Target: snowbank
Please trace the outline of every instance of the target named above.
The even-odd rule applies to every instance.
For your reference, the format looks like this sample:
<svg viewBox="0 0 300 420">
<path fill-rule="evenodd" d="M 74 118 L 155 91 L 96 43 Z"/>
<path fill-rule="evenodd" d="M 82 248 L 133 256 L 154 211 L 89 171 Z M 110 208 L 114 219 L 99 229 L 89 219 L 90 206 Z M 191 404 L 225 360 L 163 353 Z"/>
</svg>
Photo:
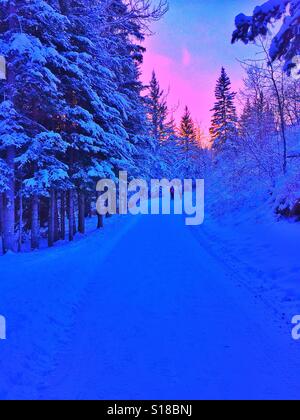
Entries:
<svg viewBox="0 0 300 420">
<path fill-rule="evenodd" d="M 300 253 L 299 248 L 300 224 L 290 220 L 277 219 L 275 215 L 271 214 L 269 204 L 265 203 L 259 207 L 229 212 L 218 220 L 207 212 L 204 226 L 198 232 L 206 239 L 208 248 L 214 252 L 240 276 L 244 279 L 245 284 L 258 296 L 264 299 L 280 317 L 284 318 L 289 324 L 294 315 L 300 313 Z"/>
<path fill-rule="evenodd" d="M 1 279 L 0 284 L 0 312 L 7 320 L 7 341 L 0 341 L 0 399 L 25 399 L 30 391 L 30 399 L 39 397 L 31 393 L 33 389 L 38 393 L 41 376 L 49 373 L 49 367 L 54 368 L 56 357 L 67 342 L 72 329 L 72 325 L 84 296 L 90 285 L 90 279 L 101 280 L 101 272 L 91 272 L 96 265 L 91 263 L 97 259 L 101 267 L 101 262 L 137 218 L 122 218 L 117 216 L 106 220 L 107 225 L 103 231 L 96 231 L 71 244 L 27 254 L 9 254 L 0 258 Z M 69 267 L 74 267 L 71 273 Z"/>
</svg>

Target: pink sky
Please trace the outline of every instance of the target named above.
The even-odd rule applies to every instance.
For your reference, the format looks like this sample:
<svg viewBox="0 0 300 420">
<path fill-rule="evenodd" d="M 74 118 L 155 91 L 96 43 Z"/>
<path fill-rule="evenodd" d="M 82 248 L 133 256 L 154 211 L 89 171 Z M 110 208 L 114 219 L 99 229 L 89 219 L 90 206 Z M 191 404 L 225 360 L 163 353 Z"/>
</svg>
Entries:
<svg viewBox="0 0 300 420">
<path fill-rule="evenodd" d="M 176 120 L 180 119 L 184 106 L 188 105 L 195 121 L 201 125 L 206 131 L 209 127 L 211 116 L 210 110 L 213 106 L 214 102 L 214 92 L 215 82 L 219 76 L 220 72 L 219 66 L 216 71 L 212 72 L 203 71 L 197 72 L 198 65 L 201 65 L 199 57 L 193 57 L 186 48 L 182 50 L 182 58 L 180 62 L 175 60 L 170 57 L 158 54 L 150 49 L 146 55 L 143 68 L 143 80 L 146 84 L 150 80 L 152 72 L 154 68 L 162 88 L 167 92 L 169 90 L 168 101 L 170 109 L 175 111 Z M 234 89 L 237 90 L 243 85 L 241 79 L 233 80 Z M 192 77 L 186 77 L 185 73 L 192 74 Z"/>
<path fill-rule="evenodd" d="M 162 87 L 166 91 L 170 90 L 168 100 L 170 108 L 177 109 L 176 117 L 178 121 L 182 114 L 184 106 L 188 105 L 194 118 L 207 132 L 210 125 L 211 115 L 210 110 L 215 102 L 214 93 L 216 81 L 220 74 L 221 66 L 225 67 L 232 81 L 233 89 L 237 92 L 243 85 L 243 72 L 237 60 L 247 57 L 252 57 L 253 49 L 240 44 L 232 46 L 230 42 L 232 32 L 234 28 L 234 17 L 240 12 L 250 13 L 255 5 L 257 0 L 248 0 L 246 6 L 238 0 L 213 0 L 209 2 L 201 0 L 170 0 L 170 9 L 166 16 L 154 26 L 155 35 L 147 39 L 146 45 L 147 51 L 144 59 L 142 79 L 145 84 L 149 82 L 154 69 Z"/>
</svg>

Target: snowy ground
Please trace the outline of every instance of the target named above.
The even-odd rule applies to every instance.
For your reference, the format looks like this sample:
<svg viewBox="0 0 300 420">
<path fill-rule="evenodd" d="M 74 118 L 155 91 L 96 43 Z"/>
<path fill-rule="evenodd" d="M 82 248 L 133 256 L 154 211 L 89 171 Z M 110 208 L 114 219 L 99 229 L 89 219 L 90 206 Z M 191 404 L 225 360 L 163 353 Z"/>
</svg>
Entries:
<svg viewBox="0 0 300 420">
<path fill-rule="evenodd" d="M 296 314 L 300 313 L 300 252 L 299 248 L 300 224 L 293 221 L 275 220 L 267 207 L 263 206 L 259 209 L 255 208 L 251 211 L 232 214 L 217 223 L 208 217 L 200 232 L 202 241 L 204 236 L 207 249 L 216 257 L 221 259 L 222 263 L 236 272 L 250 290 L 263 300 L 283 319 L 290 325 L 291 318 Z"/>
<path fill-rule="evenodd" d="M 0 341 L 0 398 L 92 399 L 171 399 L 234 398 L 300 398 L 300 369 L 299 350 L 300 342 L 292 341 L 290 318 L 299 311 L 299 289 L 300 269 L 298 241 L 300 226 L 259 220 L 255 224 L 245 216 L 234 224 L 225 222 L 219 227 L 209 219 L 202 227 L 188 228 L 180 216 L 142 216 L 110 219 L 107 228 L 71 245 L 32 254 L 9 255 L 0 259 L 1 278 L 0 285 L 0 313 L 6 316 L 8 328 L 8 341 Z"/>
</svg>

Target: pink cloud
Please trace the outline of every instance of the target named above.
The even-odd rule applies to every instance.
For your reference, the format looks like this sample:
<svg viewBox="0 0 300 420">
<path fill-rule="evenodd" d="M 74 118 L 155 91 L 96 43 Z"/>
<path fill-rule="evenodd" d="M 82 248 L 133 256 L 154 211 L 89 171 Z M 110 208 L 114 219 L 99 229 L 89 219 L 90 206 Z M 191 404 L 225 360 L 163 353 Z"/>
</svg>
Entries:
<svg viewBox="0 0 300 420">
<path fill-rule="evenodd" d="M 184 48 L 182 52 L 182 63 L 184 67 L 185 65 L 185 67 L 190 65 L 192 60 L 192 58 L 191 54 L 187 48 Z"/>
</svg>

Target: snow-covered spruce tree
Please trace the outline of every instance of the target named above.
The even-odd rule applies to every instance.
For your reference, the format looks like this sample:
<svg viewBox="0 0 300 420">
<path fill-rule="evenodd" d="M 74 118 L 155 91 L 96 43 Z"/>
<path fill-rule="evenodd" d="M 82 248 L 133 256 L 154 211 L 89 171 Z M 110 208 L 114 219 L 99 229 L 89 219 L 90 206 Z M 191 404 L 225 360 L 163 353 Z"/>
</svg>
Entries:
<svg viewBox="0 0 300 420">
<path fill-rule="evenodd" d="M 269 104 L 265 96 L 263 90 L 252 97 L 248 96 L 239 122 L 240 135 L 249 135 L 254 138 L 258 145 L 263 145 L 265 140 L 266 136 L 275 134 L 277 130 L 276 131 L 276 126 L 275 117 Z"/>
<path fill-rule="evenodd" d="M 64 161 L 68 168 L 70 183 L 67 194 L 64 192 L 60 194 L 60 209 L 64 220 L 66 205 L 69 223 L 69 240 L 72 240 L 77 229 L 75 216 L 78 210 L 78 229 L 80 233 L 85 233 L 85 209 L 86 199 L 95 188 L 96 179 L 108 175 L 106 169 L 110 167 L 105 161 L 109 148 L 110 140 L 106 128 L 101 126 L 102 120 L 108 119 L 115 111 L 108 112 L 107 102 L 102 98 L 106 95 L 113 95 L 115 87 L 111 87 L 111 78 L 107 69 L 102 67 L 99 62 L 99 56 L 101 49 L 98 49 L 96 32 L 91 30 L 99 25 L 99 14 L 94 15 L 94 28 L 91 21 L 91 8 L 94 2 L 82 1 L 73 1 L 59 0 L 60 11 L 67 21 L 67 44 L 63 47 L 62 52 L 65 62 L 65 68 L 60 69 L 61 91 L 66 103 L 63 112 L 59 117 L 57 130 L 68 145 L 67 152 L 64 157 Z M 100 164 L 103 159 L 104 165 Z"/>
<path fill-rule="evenodd" d="M 74 206 L 74 192 L 77 191 L 79 220 L 79 231 L 84 232 L 83 207 L 87 190 L 90 197 L 94 193 L 96 181 L 103 177 L 111 177 L 121 169 L 126 169 L 134 175 L 143 172 L 144 160 L 139 157 L 150 153 L 145 109 L 141 92 L 143 87 L 139 80 L 139 65 L 142 61 L 143 48 L 139 45 L 144 39 L 144 33 L 150 20 L 157 19 L 165 12 L 164 0 L 157 7 L 151 8 L 151 1 L 140 1 L 125 3 L 121 0 L 76 0 L 71 1 L 59 0 L 61 10 L 69 20 L 70 47 L 65 55 L 72 64 L 73 72 L 67 72 L 63 78 L 64 92 L 68 105 L 63 126 L 64 136 L 69 144 L 67 163 L 69 167 L 70 178 L 75 188 L 69 192 L 69 214 L 72 218 Z M 75 222 L 70 220 L 70 239 L 72 239 L 72 226 Z"/>
<path fill-rule="evenodd" d="M 179 144 L 187 155 L 192 148 L 192 147 L 196 145 L 196 131 L 195 126 L 188 107 L 186 105 L 181 121 L 179 129 L 179 134 L 180 138 L 179 140 Z"/>
<path fill-rule="evenodd" d="M 0 216 L 1 220 L 1 234 L 2 238 L 3 252 L 12 251 L 16 251 L 15 220 L 15 206 L 16 186 L 15 175 L 16 177 L 15 163 L 15 159 L 17 151 L 28 139 L 21 124 L 22 118 L 15 109 L 11 101 L 6 100 L 1 103 L 0 108 L 0 170 L 1 212 Z"/>
<path fill-rule="evenodd" d="M 264 179 L 265 183 L 272 187 L 280 169 L 279 163 L 280 161 L 280 151 L 278 147 L 278 135 L 276 127 L 275 117 L 262 93 L 261 95 L 247 98 L 239 123 L 239 140 L 237 147 L 238 157 L 245 169 L 245 176 L 251 175 L 257 179 Z"/>
<path fill-rule="evenodd" d="M 32 248 L 38 247 L 40 224 L 48 228 L 48 245 L 53 245 L 54 241 L 65 236 L 66 214 L 69 220 L 69 235 L 72 240 L 76 228 L 75 217 L 78 211 L 78 227 L 80 232 L 84 232 L 84 215 L 91 206 L 90 201 L 94 198 L 96 181 L 100 178 L 114 175 L 120 169 L 129 169 L 138 174 L 146 168 L 151 169 L 146 111 L 141 93 L 143 87 L 139 81 L 139 65 L 142 60 L 143 49 L 140 45 L 150 21 L 159 18 L 164 11 L 164 1 L 156 8 L 152 8 L 150 1 L 137 1 L 124 4 L 121 0 L 63 0 L 33 1 L 19 0 L 11 1 L 1 0 L 0 52 L 7 60 L 8 79 L 1 84 L 0 141 L 0 178 L 1 192 L 0 209 L 1 229 L 5 250 L 16 250 L 15 233 L 18 227 L 19 237 L 22 242 L 22 226 L 32 231 Z"/>
<path fill-rule="evenodd" d="M 183 150 L 180 146 L 180 141 L 181 141 L 174 117 L 172 113 L 165 125 L 165 136 L 164 141 L 160 143 L 158 161 L 160 164 L 160 172 L 157 173 L 160 178 L 164 177 L 169 179 L 178 178 L 182 177 L 182 172 L 181 167 L 183 155 Z"/>
<path fill-rule="evenodd" d="M 296 126 L 300 126 L 300 80 L 296 80 L 290 77 L 286 82 L 285 88 L 286 106 L 286 119 L 288 125 Z"/>
<path fill-rule="evenodd" d="M 95 181 L 104 176 L 112 176 L 112 170 L 116 173 L 121 169 L 127 169 L 132 175 L 144 173 L 143 164 L 148 168 L 147 159 L 143 159 L 143 155 L 149 153 L 149 139 L 145 108 L 141 94 L 143 87 L 139 80 L 139 65 L 142 61 L 143 48 L 139 44 L 144 38 L 142 24 L 144 20 L 143 10 L 130 9 L 122 0 L 107 1 L 101 0 L 77 1 L 72 3 L 73 7 L 67 7 L 65 0 L 60 0 L 61 8 L 66 14 L 71 24 L 69 29 L 72 53 L 67 52 L 67 56 L 79 70 L 65 76 L 66 94 L 73 91 L 73 97 L 68 99 L 70 115 L 66 116 L 66 134 L 68 138 L 70 159 L 68 163 L 79 200 L 79 228 L 84 222 L 80 205 L 84 191 L 95 191 Z M 89 125 L 86 121 L 80 122 L 83 117 L 82 110 L 84 110 L 84 118 L 89 118 Z M 85 130 L 93 128 L 93 136 Z M 152 19 L 150 14 L 146 19 Z M 75 119 L 77 124 L 72 123 Z"/>
<path fill-rule="evenodd" d="M 210 132 L 213 150 L 219 153 L 226 146 L 233 146 L 233 143 L 236 136 L 237 114 L 234 100 L 236 95 L 231 88 L 231 82 L 224 68 L 222 68 L 220 78 L 218 79 L 215 91 L 216 102 L 212 110 L 213 114 Z"/>
<path fill-rule="evenodd" d="M 144 24 L 151 16 L 147 17 L 143 15 L 148 12 L 143 9 L 142 2 L 135 2 L 140 5 L 138 9 L 132 4 L 126 4 L 120 0 L 112 0 L 106 11 L 107 18 L 105 27 L 110 29 L 105 31 L 107 45 L 109 53 L 112 57 L 109 62 L 109 68 L 114 75 L 119 95 L 115 101 L 118 106 L 127 138 L 126 145 L 126 149 L 117 154 L 112 155 L 114 165 L 116 169 L 120 168 L 125 169 L 129 172 L 131 176 L 137 176 L 152 177 L 153 160 L 155 152 L 155 143 L 149 132 L 149 127 L 147 122 L 146 107 L 142 93 L 144 88 L 139 79 L 140 73 L 140 65 L 142 65 L 144 49 L 141 45 L 145 38 L 145 29 Z"/>
<path fill-rule="evenodd" d="M 149 86 L 148 90 L 148 94 L 146 98 L 148 119 L 149 119 L 151 134 L 158 143 L 165 139 L 168 134 L 168 127 L 167 123 L 168 113 L 168 109 L 166 100 L 166 96 L 164 92 L 161 88 L 156 76 L 155 72 L 153 71 L 151 80 Z"/>
<path fill-rule="evenodd" d="M 176 163 L 178 163 L 180 152 L 179 154 L 180 148 L 178 146 L 178 138 L 176 124 L 174 118 L 169 111 L 167 103 L 167 95 L 161 88 L 158 80 L 154 71 L 152 72 L 152 78 L 148 87 L 147 88 L 147 95 L 145 96 L 145 100 L 147 112 L 147 119 L 151 140 L 150 144 L 152 148 L 150 155 L 148 166 L 151 170 L 151 176 L 158 178 L 175 178 L 178 174 L 176 167 Z"/>
<path fill-rule="evenodd" d="M 178 136 L 177 145 L 178 149 L 177 156 L 177 160 L 175 164 L 177 172 L 181 178 L 187 178 L 196 177 L 200 176 L 202 164 L 201 163 L 202 151 L 199 144 L 197 140 L 197 130 L 188 107 L 186 105 L 180 124 L 178 131 Z"/>
<path fill-rule="evenodd" d="M 279 31 L 272 41 L 269 54 L 272 61 L 279 59 L 283 59 L 285 63 L 285 70 L 289 72 L 296 64 L 293 59 L 300 54 L 300 35 L 299 31 L 300 23 L 300 0 L 268 0 L 262 5 L 255 8 L 252 16 L 248 16 L 241 14 L 236 17 L 236 29 L 233 34 L 232 42 L 242 41 L 246 44 L 254 40 L 258 37 L 267 35 L 274 22 L 282 20 Z"/>
<path fill-rule="evenodd" d="M 125 169 L 133 176 L 140 176 L 151 178 L 165 171 L 161 167 L 162 158 L 157 139 L 153 135 L 152 127 L 147 117 L 147 99 L 144 94 L 145 90 L 139 79 L 140 73 L 140 66 L 142 62 L 144 49 L 141 44 L 148 32 L 147 26 L 151 20 L 159 18 L 165 10 L 165 1 L 158 3 L 158 8 L 150 9 L 151 1 L 124 2 L 120 0 L 115 0 L 109 3 L 107 15 L 109 17 L 105 27 L 110 29 L 105 31 L 109 51 L 113 58 L 109 62 L 109 68 L 115 74 L 119 92 L 123 99 L 122 120 L 128 137 L 127 146 L 131 149 L 121 154 L 118 159 L 114 158 L 114 164 L 118 167 Z"/>
<path fill-rule="evenodd" d="M 63 78 L 64 95 L 67 102 L 63 126 L 63 136 L 69 144 L 67 163 L 69 167 L 70 178 L 74 187 L 69 193 L 69 212 L 72 220 L 74 211 L 74 197 L 78 196 L 78 227 L 80 232 L 84 234 L 84 206 L 86 199 L 94 194 L 96 182 L 99 178 L 112 176 L 121 169 L 131 170 L 135 167 L 134 154 L 138 155 L 136 146 L 139 142 L 139 136 L 146 135 L 146 116 L 141 94 L 142 86 L 138 79 L 139 74 L 137 64 L 142 60 L 142 48 L 135 44 L 135 39 L 143 40 L 139 27 L 139 22 L 122 1 L 113 1 L 95 0 L 66 2 L 65 0 L 60 0 L 60 7 L 70 23 L 68 30 L 71 44 L 65 54 L 66 59 L 71 62 L 73 71 L 66 73 Z M 71 219 L 69 233 L 72 240 L 74 223 Z"/>
<path fill-rule="evenodd" d="M 51 180 L 50 172 L 47 173 L 47 162 L 43 168 L 39 162 L 46 162 L 43 158 L 44 152 L 48 156 L 55 152 L 41 146 L 35 160 L 31 159 L 27 161 L 25 157 L 33 156 L 29 151 L 36 136 L 44 136 L 51 135 L 55 110 L 59 110 L 63 105 L 58 92 L 58 80 L 52 70 L 52 62 L 60 60 L 60 56 L 51 43 L 55 40 L 58 31 L 63 33 L 63 21 L 52 6 L 55 2 L 17 0 L 11 1 L 2 0 L 0 14 L 0 53 L 5 56 L 7 64 L 7 79 L 1 83 L 1 96 L 4 100 L 1 105 L 1 140 L 0 147 L 4 156 L 9 172 L 7 188 L 4 197 L 4 250 L 16 250 L 15 236 L 16 218 L 22 220 L 22 206 L 16 207 L 16 200 L 22 190 L 24 179 L 31 178 L 31 190 L 35 197 L 33 201 L 37 200 L 39 188 L 35 188 L 36 172 L 43 170 L 44 183 L 49 187 Z M 57 167 L 52 166 L 52 172 L 59 171 L 54 175 L 56 180 L 61 176 L 61 163 L 56 160 Z"/>
</svg>

